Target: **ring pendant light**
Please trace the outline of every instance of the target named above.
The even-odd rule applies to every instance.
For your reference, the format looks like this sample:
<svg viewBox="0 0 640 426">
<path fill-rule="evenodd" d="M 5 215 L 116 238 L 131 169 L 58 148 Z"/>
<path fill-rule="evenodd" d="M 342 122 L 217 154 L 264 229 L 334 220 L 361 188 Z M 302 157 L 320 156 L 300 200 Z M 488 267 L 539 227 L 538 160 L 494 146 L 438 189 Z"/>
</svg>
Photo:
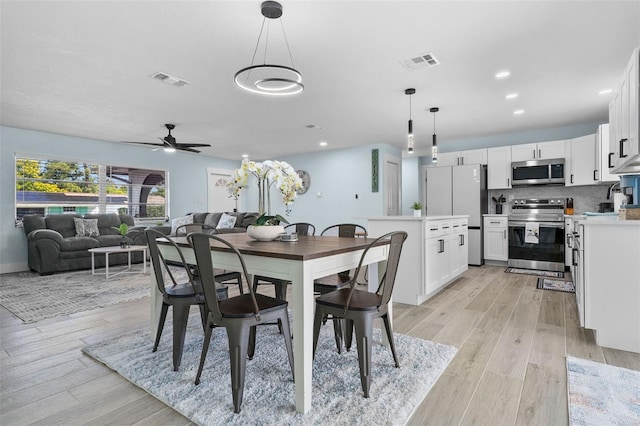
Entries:
<svg viewBox="0 0 640 426">
<path fill-rule="evenodd" d="M 261 6 L 261 12 L 264 18 L 258 38 L 252 59 L 251 66 L 242 69 L 235 74 L 234 79 L 236 85 L 246 91 L 258 94 L 272 96 L 289 96 L 302 92 L 304 89 L 301 73 L 294 68 L 291 52 L 281 18 L 280 20 L 282 31 L 291 63 L 291 67 L 283 65 L 267 64 L 267 54 L 270 23 L 267 19 L 272 20 L 280 18 L 284 12 L 281 4 L 275 1 L 264 1 Z M 254 65 L 256 56 L 264 30 L 265 22 L 267 26 L 265 41 L 263 65 Z"/>
</svg>

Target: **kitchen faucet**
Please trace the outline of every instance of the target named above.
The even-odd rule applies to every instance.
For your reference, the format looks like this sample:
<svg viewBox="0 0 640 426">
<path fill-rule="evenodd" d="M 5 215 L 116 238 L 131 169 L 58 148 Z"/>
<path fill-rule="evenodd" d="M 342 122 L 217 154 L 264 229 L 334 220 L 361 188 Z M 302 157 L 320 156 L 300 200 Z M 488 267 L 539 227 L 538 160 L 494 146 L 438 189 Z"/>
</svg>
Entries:
<svg viewBox="0 0 640 426">
<path fill-rule="evenodd" d="M 607 192 L 607 196 L 606 199 L 611 199 L 611 195 L 615 187 L 618 186 L 619 188 L 619 182 L 615 182 L 608 188 Z"/>
</svg>

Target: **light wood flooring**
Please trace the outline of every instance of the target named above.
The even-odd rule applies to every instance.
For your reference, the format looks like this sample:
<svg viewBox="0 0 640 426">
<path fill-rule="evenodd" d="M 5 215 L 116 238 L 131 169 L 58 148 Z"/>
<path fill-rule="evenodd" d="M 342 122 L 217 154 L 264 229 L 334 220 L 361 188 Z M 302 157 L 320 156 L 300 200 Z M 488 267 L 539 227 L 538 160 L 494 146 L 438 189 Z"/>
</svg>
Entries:
<svg viewBox="0 0 640 426">
<path fill-rule="evenodd" d="M 567 354 L 640 371 L 640 354 L 602 348 L 595 345 L 592 333 L 579 327 L 574 294 L 536 290 L 536 277 L 504 273 L 504 267 L 473 267 L 438 295 L 420 306 L 394 304 L 394 331 L 458 347 L 458 353 L 409 421 L 411 425 L 449 425 L 466 424 L 509 425 L 568 425 L 565 358 Z M 59 425 L 187 425 L 191 422 L 110 370 L 79 352 L 83 346 L 123 333 L 149 326 L 149 302 L 147 298 L 86 312 L 45 320 L 32 324 L 24 324 L 4 308 L 0 308 L 0 424 L 7 426 L 32 424 Z"/>
</svg>

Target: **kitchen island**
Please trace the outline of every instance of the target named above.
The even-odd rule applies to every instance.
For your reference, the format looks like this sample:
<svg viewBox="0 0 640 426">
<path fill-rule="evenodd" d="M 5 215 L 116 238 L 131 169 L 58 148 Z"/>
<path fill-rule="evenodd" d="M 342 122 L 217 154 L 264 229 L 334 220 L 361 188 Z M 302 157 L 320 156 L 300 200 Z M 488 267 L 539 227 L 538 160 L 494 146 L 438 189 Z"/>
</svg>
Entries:
<svg viewBox="0 0 640 426">
<path fill-rule="evenodd" d="M 593 329 L 596 343 L 600 346 L 640 353 L 640 220 L 619 220 L 615 217 L 588 217 L 574 218 L 574 253 L 572 270 L 580 319 L 585 328 Z"/>
<path fill-rule="evenodd" d="M 368 228 L 370 236 L 375 237 L 394 231 L 407 231 L 408 237 L 404 244 L 397 274 L 393 296 L 393 301 L 413 305 L 419 305 L 438 292 L 457 278 L 468 269 L 468 215 L 455 215 L 453 216 L 426 216 L 422 217 L 404 216 L 385 216 L 368 218 Z"/>
</svg>

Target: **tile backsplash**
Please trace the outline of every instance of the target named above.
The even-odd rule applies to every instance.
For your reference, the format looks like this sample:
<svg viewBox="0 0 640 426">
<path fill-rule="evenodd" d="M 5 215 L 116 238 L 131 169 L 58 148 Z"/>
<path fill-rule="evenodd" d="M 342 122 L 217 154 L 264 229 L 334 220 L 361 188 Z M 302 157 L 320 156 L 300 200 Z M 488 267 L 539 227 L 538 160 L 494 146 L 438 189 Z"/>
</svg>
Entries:
<svg viewBox="0 0 640 426">
<path fill-rule="evenodd" d="M 507 200 L 503 208 L 503 214 L 508 214 L 513 199 L 528 198 L 573 198 L 574 202 L 574 213 L 577 214 L 587 212 L 597 212 L 599 207 L 599 203 L 610 201 L 606 199 L 608 189 L 611 183 L 595 185 L 567 187 L 563 186 L 546 185 L 514 188 L 501 190 L 489 190 L 489 213 L 495 213 L 495 204 L 492 200 L 492 196 L 497 198 L 502 194 Z"/>
</svg>

